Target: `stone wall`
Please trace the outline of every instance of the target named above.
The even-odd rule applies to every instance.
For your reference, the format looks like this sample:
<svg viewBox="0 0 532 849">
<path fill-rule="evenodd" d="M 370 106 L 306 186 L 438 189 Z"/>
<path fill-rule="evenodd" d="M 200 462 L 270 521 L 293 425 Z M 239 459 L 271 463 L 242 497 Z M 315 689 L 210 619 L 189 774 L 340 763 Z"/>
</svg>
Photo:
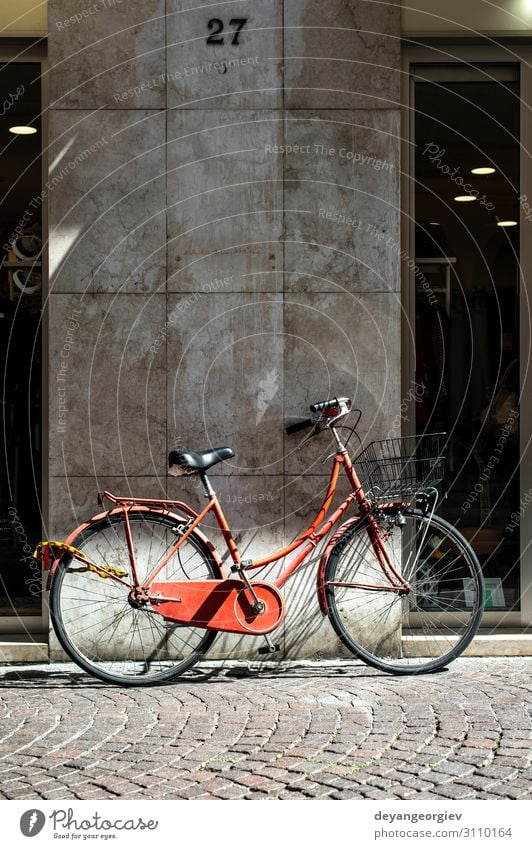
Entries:
<svg viewBox="0 0 532 849">
<path fill-rule="evenodd" d="M 291 539 L 317 507 L 329 467 L 320 463 L 329 446 L 322 436 L 297 452 L 298 439 L 284 435 L 284 424 L 307 415 L 309 402 L 338 394 L 351 396 L 363 412 L 361 436 L 387 436 L 400 404 L 399 119 L 400 3 L 381 4 L 362 0 L 258 0 L 201 7 L 189 0 L 105 0 L 73 19 L 70 0 L 51 0 L 49 14 L 50 173 L 47 191 L 50 236 L 49 359 L 49 534 L 64 533 L 96 511 L 96 489 L 155 496 L 186 496 L 195 507 L 203 496 L 193 482 L 166 478 L 166 456 L 172 447 L 204 448 L 228 444 L 235 450 L 235 459 L 216 467 L 212 479 L 228 517 L 241 534 L 241 548 L 248 558 Z M 327 622 L 322 624 L 315 595 L 315 572 L 310 565 L 287 586 L 289 613 L 281 639 L 288 656 L 336 653 L 338 644 Z M 257 641 L 228 639 L 216 643 L 220 652 L 249 655 Z M 207 44 L 208 22 L 215 15 L 224 22 L 223 44 Z M 248 18 L 236 45 L 232 43 L 235 18 Z"/>
</svg>

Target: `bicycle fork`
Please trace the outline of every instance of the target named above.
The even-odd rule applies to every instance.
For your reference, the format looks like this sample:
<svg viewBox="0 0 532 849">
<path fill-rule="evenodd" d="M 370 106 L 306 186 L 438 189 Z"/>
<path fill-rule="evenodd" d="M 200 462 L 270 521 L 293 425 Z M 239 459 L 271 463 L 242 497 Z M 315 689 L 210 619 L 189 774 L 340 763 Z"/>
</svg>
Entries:
<svg viewBox="0 0 532 849">
<path fill-rule="evenodd" d="M 366 518 L 368 525 L 368 533 L 372 547 L 383 572 L 386 578 L 391 584 L 391 589 L 401 595 L 405 595 L 413 589 L 410 583 L 396 570 L 391 562 L 377 522 L 373 515 L 368 511 Z"/>
</svg>

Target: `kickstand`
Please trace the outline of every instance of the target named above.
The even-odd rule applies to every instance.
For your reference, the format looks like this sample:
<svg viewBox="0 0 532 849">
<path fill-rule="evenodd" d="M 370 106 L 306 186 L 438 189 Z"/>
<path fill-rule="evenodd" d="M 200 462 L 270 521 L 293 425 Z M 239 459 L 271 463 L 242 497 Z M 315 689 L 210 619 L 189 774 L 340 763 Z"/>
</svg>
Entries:
<svg viewBox="0 0 532 849">
<path fill-rule="evenodd" d="M 258 649 L 258 654 L 267 654 L 274 653 L 280 650 L 280 644 L 274 644 L 267 633 L 263 636 L 265 637 L 266 645 Z"/>
</svg>

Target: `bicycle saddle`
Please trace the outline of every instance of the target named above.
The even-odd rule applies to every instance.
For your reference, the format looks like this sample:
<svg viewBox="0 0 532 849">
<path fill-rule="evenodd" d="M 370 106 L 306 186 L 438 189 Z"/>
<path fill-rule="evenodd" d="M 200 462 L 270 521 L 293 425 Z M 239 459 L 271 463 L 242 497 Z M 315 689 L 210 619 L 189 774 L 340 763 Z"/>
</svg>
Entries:
<svg viewBox="0 0 532 849">
<path fill-rule="evenodd" d="M 224 460 L 234 457 L 234 452 L 228 446 L 214 449 L 195 452 L 183 451 L 171 451 L 169 455 L 169 475 L 178 476 L 186 473 L 205 472 L 214 465 Z"/>
</svg>

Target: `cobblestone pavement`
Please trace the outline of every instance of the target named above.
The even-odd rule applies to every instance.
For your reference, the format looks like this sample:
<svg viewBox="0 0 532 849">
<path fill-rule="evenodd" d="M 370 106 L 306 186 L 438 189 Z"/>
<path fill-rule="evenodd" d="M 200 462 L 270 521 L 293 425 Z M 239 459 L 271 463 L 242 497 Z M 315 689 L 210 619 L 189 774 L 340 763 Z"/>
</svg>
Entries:
<svg viewBox="0 0 532 849">
<path fill-rule="evenodd" d="M 305 799 L 470 799 L 532 799 L 532 658 L 499 658 L 495 659 L 458 659 L 446 672 L 414 679 L 387 676 L 356 663 L 271 665 L 250 671 L 246 664 L 203 668 L 202 673 L 170 685 L 147 689 L 117 688 L 100 684 L 69 665 L 0 667 L 0 798 L 9 799 Z"/>
</svg>

